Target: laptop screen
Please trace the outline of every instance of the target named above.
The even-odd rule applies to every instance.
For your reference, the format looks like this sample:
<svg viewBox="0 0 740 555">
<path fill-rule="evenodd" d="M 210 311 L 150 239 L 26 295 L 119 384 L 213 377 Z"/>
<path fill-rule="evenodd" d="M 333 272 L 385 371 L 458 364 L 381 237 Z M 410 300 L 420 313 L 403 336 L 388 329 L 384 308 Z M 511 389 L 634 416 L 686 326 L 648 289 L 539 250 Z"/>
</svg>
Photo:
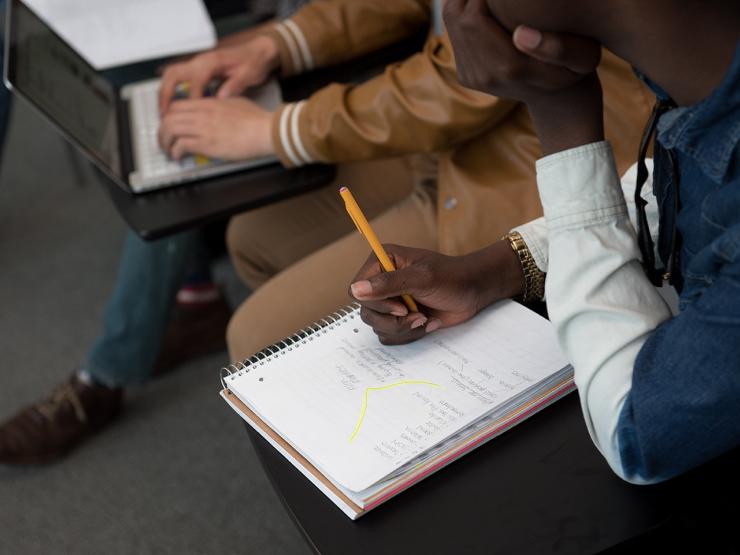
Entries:
<svg viewBox="0 0 740 555">
<path fill-rule="evenodd" d="M 7 77 L 12 88 L 30 101 L 90 154 L 117 176 L 121 176 L 121 168 L 116 103 L 116 92 L 113 86 L 96 72 L 85 60 L 52 31 L 50 27 L 19 0 L 13 0 L 8 27 Z"/>
</svg>

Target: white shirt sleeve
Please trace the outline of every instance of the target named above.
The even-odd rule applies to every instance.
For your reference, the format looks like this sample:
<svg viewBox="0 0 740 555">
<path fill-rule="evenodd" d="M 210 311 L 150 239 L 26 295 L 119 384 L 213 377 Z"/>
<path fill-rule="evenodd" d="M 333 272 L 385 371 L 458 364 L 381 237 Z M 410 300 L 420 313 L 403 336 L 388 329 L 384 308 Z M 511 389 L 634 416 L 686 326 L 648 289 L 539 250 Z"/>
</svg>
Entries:
<svg viewBox="0 0 740 555">
<path fill-rule="evenodd" d="M 547 225 L 543 216 L 514 228 L 514 231 L 519 232 L 530 251 L 536 264 L 541 271 L 547 272 L 549 244 L 547 232 Z M 649 172 L 649 176 L 642 190 L 642 197 L 647 201 L 646 210 L 646 215 L 655 247 L 655 254 L 656 260 L 661 260 L 657 251 L 658 246 L 657 237 L 658 237 L 659 217 L 657 201 L 652 188 L 652 181 L 653 159 L 646 159 L 646 165 Z M 634 228 L 637 228 L 636 207 L 634 200 L 634 194 L 637 172 L 637 164 L 634 164 L 624 175 L 621 180 L 622 191 L 626 202 L 630 220 Z"/>
<path fill-rule="evenodd" d="M 573 365 L 585 421 L 592 439 L 616 474 L 625 478 L 620 460 L 616 429 L 623 403 L 630 390 L 635 359 L 647 336 L 661 323 L 671 316 L 670 309 L 646 277 L 639 262 L 640 253 L 609 143 L 599 142 L 558 153 L 539 160 L 537 164 L 537 178 L 550 247 L 536 247 L 548 253 L 546 291 L 549 316 L 554 325 L 562 349 Z"/>
</svg>

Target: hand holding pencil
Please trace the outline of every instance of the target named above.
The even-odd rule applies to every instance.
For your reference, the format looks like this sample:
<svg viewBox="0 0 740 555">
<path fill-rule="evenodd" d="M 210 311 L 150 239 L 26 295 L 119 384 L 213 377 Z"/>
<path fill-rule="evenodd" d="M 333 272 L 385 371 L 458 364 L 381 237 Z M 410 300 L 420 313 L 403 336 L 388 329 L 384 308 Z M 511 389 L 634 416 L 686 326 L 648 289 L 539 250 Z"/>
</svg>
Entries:
<svg viewBox="0 0 740 555">
<path fill-rule="evenodd" d="M 350 295 L 361 303 L 361 319 L 374 330 L 381 343 L 388 345 L 403 344 L 417 340 L 429 333 L 441 328 L 454 326 L 470 319 L 481 310 L 496 301 L 521 295 L 523 283 L 521 266 L 508 241 L 499 241 L 481 250 L 462 256 L 448 256 L 429 250 L 393 245 L 381 246 L 374 233 L 362 233 L 382 254 L 371 255 L 360 269 L 350 285 Z M 364 217 L 358 220 L 356 215 L 351 215 L 359 229 L 361 220 L 365 225 Z M 340 192 L 346 200 L 349 192 L 344 189 Z M 408 308 L 407 299 L 413 302 L 414 309 Z M 418 302 L 423 309 L 423 313 L 416 310 Z"/>
<path fill-rule="evenodd" d="M 366 238 L 379 261 L 386 272 L 396 271 L 396 269 L 366 218 L 354 198 L 352 194 L 347 187 L 342 187 L 339 192 L 345 203 L 345 207 L 360 233 Z M 410 312 L 419 312 L 416 303 L 410 295 L 406 294 L 400 295 Z"/>
</svg>

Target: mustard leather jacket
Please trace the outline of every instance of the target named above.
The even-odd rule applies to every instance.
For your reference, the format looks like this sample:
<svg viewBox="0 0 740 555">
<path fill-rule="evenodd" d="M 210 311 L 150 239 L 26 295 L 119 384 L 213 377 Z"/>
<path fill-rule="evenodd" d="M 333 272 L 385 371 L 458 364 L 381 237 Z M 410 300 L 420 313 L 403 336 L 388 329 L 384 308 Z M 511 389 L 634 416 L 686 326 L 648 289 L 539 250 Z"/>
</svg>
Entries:
<svg viewBox="0 0 740 555">
<path fill-rule="evenodd" d="M 288 167 L 317 162 L 336 163 L 428 152 L 437 162 L 438 251 L 453 255 L 468 253 L 493 242 L 514 227 L 542 215 L 535 179 L 535 160 L 541 156 L 540 146 L 524 104 L 469 90 L 458 82 L 452 48 L 447 33 L 435 34 L 434 2 L 418 0 L 313 0 L 290 18 L 275 25 L 268 31 L 280 44 L 282 73 L 286 76 L 323 66 L 343 62 L 405 38 L 428 26 L 430 30 L 422 51 L 385 69 L 384 73 L 361 84 L 333 84 L 323 88 L 304 101 L 280 106 L 273 122 L 273 139 L 281 162 Z M 641 133 L 652 106 L 652 96 L 626 63 L 605 50 L 598 70 L 604 93 L 606 138 L 612 143 L 620 175 L 635 162 Z"/>
</svg>

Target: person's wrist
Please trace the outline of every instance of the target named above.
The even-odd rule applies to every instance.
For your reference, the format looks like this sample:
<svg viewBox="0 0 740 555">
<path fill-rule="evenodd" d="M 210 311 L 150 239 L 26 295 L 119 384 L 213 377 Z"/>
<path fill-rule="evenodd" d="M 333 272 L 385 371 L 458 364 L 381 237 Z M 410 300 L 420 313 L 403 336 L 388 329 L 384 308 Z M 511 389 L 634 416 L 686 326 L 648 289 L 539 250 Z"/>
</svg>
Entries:
<svg viewBox="0 0 740 555">
<path fill-rule="evenodd" d="M 527 106 L 545 156 L 568 149 L 604 140 L 603 113 L 603 106 L 601 88 L 595 73 L 576 85 L 567 89 L 547 94 L 540 95 L 536 98 L 527 101 Z"/>
<path fill-rule="evenodd" d="M 544 112 L 530 109 L 530 114 L 541 145 L 543 157 L 588 144 L 604 140 L 603 126 L 601 120 L 597 121 L 585 118 L 580 121 L 565 117 L 553 116 L 553 111 L 548 110 Z"/>
<path fill-rule="evenodd" d="M 274 113 L 259 109 L 243 114 L 240 121 L 234 129 L 234 138 L 238 144 L 237 150 L 234 151 L 234 156 L 240 159 L 247 159 L 275 155 L 275 149 L 272 137 L 272 122 L 274 118 Z"/>
<path fill-rule="evenodd" d="M 501 239 L 508 243 L 518 260 L 521 271 L 522 292 L 517 296 L 520 301 L 525 304 L 530 302 L 543 300 L 544 296 L 545 280 L 545 273 L 540 270 L 524 239 L 518 231 L 512 230 Z"/>
<path fill-rule="evenodd" d="M 280 68 L 280 53 L 279 46 L 275 38 L 268 34 L 260 34 L 255 37 L 247 44 L 257 52 L 258 58 L 263 66 L 266 75 Z"/>
<path fill-rule="evenodd" d="M 524 290 L 524 278 L 522 268 L 518 258 L 511 248 L 508 240 L 500 240 L 488 246 L 465 256 L 469 261 L 468 266 L 471 272 L 471 280 L 478 299 L 478 311 L 500 300 L 521 296 Z"/>
<path fill-rule="evenodd" d="M 265 156 L 271 156 L 276 154 L 276 149 L 273 140 L 272 126 L 275 116 L 275 112 L 265 112 L 260 119 L 259 124 L 260 128 L 257 134 L 259 138 L 259 143 L 260 155 Z"/>
</svg>

